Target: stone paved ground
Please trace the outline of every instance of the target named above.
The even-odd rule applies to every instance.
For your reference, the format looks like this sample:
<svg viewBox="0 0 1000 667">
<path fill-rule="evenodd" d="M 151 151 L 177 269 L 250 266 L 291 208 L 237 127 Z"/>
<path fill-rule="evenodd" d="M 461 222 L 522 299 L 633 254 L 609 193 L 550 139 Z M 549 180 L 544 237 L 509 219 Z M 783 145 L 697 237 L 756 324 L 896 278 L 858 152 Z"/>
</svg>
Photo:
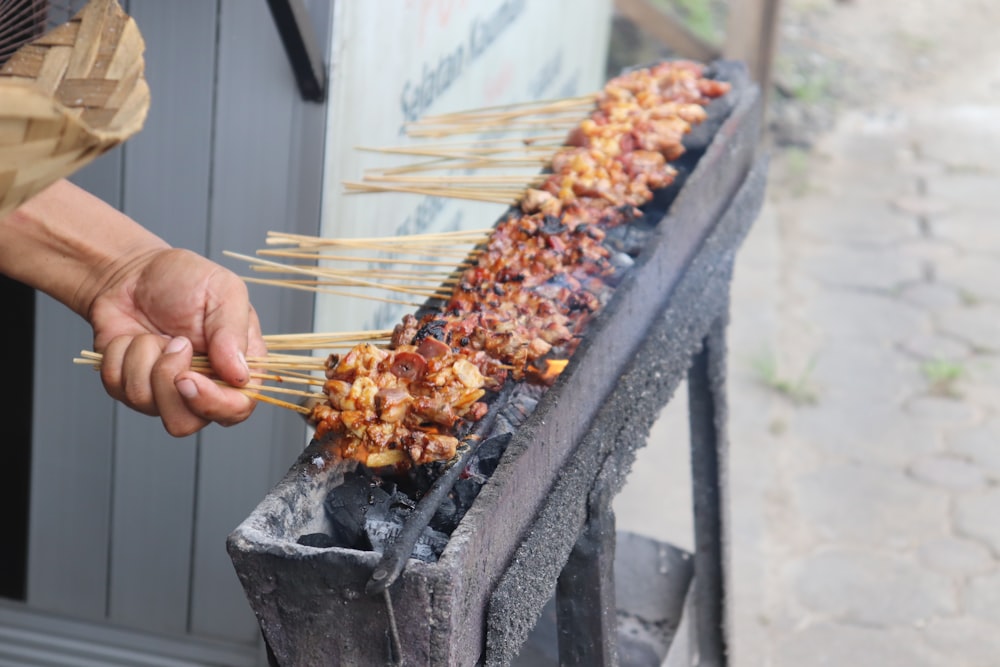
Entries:
<svg viewBox="0 0 1000 667">
<path fill-rule="evenodd" d="M 904 49 L 890 56 L 873 52 L 870 70 L 885 74 L 897 67 L 910 74 L 901 85 L 849 98 L 808 151 L 775 151 L 767 204 L 737 262 L 730 341 L 732 598 L 731 621 L 735 666 L 1000 666 L 1000 159 L 1000 44 L 989 33 L 997 24 L 997 8 L 976 0 L 915 2 L 905 20 L 888 24 L 887 4 L 858 1 L 846 4 L 822 3 L 821 32 L 833 44 L 849 44 L 852 33 L 870 38 L 906 29 L 906 45 L 922 54 L 917 78 Z M 616 506 L 619 526 L 691 547 L 683 395 L 664 414 Z M 652 511 L 642 503 L 653 492 L 661 501 Z M 956 69 L 957 54 L 976 59 Z"/>
</svg>

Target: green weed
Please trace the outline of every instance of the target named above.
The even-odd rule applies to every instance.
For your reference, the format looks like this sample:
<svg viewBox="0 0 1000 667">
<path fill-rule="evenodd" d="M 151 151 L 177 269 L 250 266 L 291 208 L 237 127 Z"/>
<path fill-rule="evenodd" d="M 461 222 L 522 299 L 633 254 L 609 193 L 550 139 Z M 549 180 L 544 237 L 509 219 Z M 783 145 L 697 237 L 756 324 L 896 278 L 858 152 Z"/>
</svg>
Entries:
<svg viewBox="0 0 1000 667">
<path fill-rule="evenodd" d="M 816 364 L 815 358 L 798 374 L 793 377 L 788 377 L 780 372 L 776 358 L 771 352 L 765 352 L 757 356 L 752 363 L 753 370 L 758 381 L 764 386 L 785 397 L 797 405 L 808 405 L 817 403 L 818 397 L 810 382 L 810 376 Z"/>
<path fill-rule="evenodd" d="M 939 359 L 922 362 L 921 371 L 928 384 L 928 388 L 934 395 L 953 397 L 961 396 L 955 385 L 966 373 L 965 367 L 959 363 Z"/>
</svg>

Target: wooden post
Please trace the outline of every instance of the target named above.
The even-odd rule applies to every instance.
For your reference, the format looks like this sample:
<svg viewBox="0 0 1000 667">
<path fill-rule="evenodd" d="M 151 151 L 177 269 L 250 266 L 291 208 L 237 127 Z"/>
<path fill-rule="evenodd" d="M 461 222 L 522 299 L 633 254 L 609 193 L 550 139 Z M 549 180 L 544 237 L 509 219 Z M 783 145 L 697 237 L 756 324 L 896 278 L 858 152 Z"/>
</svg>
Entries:
<svg viewBox="0 0 1000 667">
<path fill-rule="evenodd" d="M 720 50 L 716 45 L 707 43 L 688 29 L 678 20 L 652 4 L 647 0 L 615 0 L 614 4 L 616 9 L 640 28 L 681 56 L 705 62 L 713 60 L 720 56 Z"/>
<path fill-rule="evenodd" d="M 760 85 L 765 101 L 771 84 L 773 63 L 780 4 L 780 0 L 730 0 L 725 43 L 723 47 L 723 56 L 730 59 L 741 60 L 747 63 L 752 78 Z"/>
</svg>

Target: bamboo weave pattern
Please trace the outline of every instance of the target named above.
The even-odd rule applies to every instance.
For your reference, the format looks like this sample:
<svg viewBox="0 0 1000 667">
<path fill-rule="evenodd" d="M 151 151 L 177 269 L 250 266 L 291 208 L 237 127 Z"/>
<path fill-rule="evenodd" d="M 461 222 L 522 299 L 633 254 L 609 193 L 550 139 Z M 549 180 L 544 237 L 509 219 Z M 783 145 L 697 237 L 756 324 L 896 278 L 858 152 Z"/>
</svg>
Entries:
<svg viewBox="0 0 1000 667">
<path fill-rule="evenodd" d="M 72 173 L 141 129 L 149 107 L 149 90 L 144 77 L 144 41 L 134 21 L 127 16 L 115 0 L 91 0 L 73 19 L 20 48 L 0 70 L 0 216 L 4 215 L 53 182 Z"/>
</svg>

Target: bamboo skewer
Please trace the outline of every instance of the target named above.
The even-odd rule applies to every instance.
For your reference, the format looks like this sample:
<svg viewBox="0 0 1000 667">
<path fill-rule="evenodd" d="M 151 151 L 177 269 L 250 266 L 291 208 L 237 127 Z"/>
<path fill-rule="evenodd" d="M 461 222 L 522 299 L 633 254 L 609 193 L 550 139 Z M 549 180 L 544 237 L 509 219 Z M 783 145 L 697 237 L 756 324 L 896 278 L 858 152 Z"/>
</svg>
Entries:
<svg viewBox="0 0 1000 667">
<path fill-rule="evenodd" d="M 386 174 L 390 175 L 442 171 L 440 170 L 503 169 L 508 170 L 517 168 L 528 169 L 537 169 L 550 163 L 554 152 L 536 157 L 514 158 L 478 158 L 468 161 L 443 164 L 439 161 L 419 162 L 396 167 L 373 170 L 366 172 L 366 178 L 371 174 Z"/>
<path fill-rule="evenodd" d="M 363 331 L 328 333 L 273 334 L 262 337 L 270 349 L 274 344 L 290 340 L 299 341 L 309 341 L 322 342 L 332 340 L 356 340 L 361 341 L 386 339 L 392 336 L 392 330 L 363 330 Z"/>
<path fill-rule="evenodd" d="M 378 185 L 361 182 L 349 182 L 344 182 L 347 194 L 353 194 L 383 192 L 395 192 L 445 197 L 511 205 L 515 203 L 523 191 L 510 190 L 505 192 L 497 191 L 490 193 L 484 193 L 470 190 L 439 188 L 426 188 L 399 186 Z"/>
<path fill-rule="evenodd" d="M 382 283 L 360 278 L 355 278 L 340 272 L 338 281 L 328 281 L 324 283 L 318 283 L 312 280 L 298 280 L 290 279 L 284 280 L 243 278 L 250 283 L 284 286 L 296 289 L 332 293 L 322 289 L 321 285 L 330 285 L 349 286 L 361 288 L 377 288 L 408 295 L 428 297 L 440 296 L 440 291 L 417 288 L 394 284 Z M 319 278 L 327 277 L 325 268 L 290 264 L 284 264 L 228 251 L 224 251 L 225 255 L 246 261 L 255 269 L 261 266 L 267 269 Z M 378 297 L 369 295 L 365 298 L 382 300 Z M 357 294 L 345 293 L 349 295 L 358 296 Z"/>
<path fill-rule="evenodd" d="M 517 138 L 512 145 L 485 144 L 480 140 L 469 142 L 433 143 L 425 142 L 408 145 L 377 147 L 360 147 L 365 152 L 393 155 L 450 157 L 483 156 L 498 156 L 545 152 L 561 144 L 566 138 L 563 134 L 554 135 L 539 135 L 533 139 Z"/>
<path fill-rule="evenodd" d="M 275 286 L 337 296 L 342 296 L 354 298 L 363 298 L 369 300 L 402 305 L 417 308 L 424 304 L 418 302 L 408 301 L 387 297 L 381 297 L 373 295 L 366 295 L 340 290 L 336 290 L 319 287 L 314 287 L 298 285 L 280 280 L 272 280 L 243 277 L 244 281 L 250 283 Z"/>
<path fill-rule="evenodd" d="M 254 400 L 266 403 L 294 411 L 304 415 L 309 415 L 313 412 L 310 408 L 267 396 L 258 392 L 244 388 L 238 389 L 246 395 Z"/>
<path fill-rule="evenodd" d="M 454 272 L 389 270 L 369 269 L 365 271 L 365 275 L 382 280 L 404 280 L 418 283 L 449 284 L 455 284 L 458 280 L 450 277 Z M 333 279 L 343 276 L 356 276 L 356 269 L 335 269 L 323 267 L 316 270 L 324 276 Z M 325 259 L 322 254 L 301 254 L 295 253 L 289 255 L 290 258 L 299 259 L 310 257 L 317 259 Z M 262 266 L 255 268 L 262 272 L 279 272 L 282 270 L 275 267 L 266 267 Z"/>
<path fill-rule="evenodd" d="M 304 288 L 317 287 L 336 287 L 351 286 L 360 288 L 381 289 L 393 292 L 428 298 L 443 298 L 450 294 L 451 290 L 440 289 L 436 290 L 415 288 L 391 283 L 381 283 L 369 285 L 357 285 L 354 281 L 338 280 L 307 280 L 285 279 L 275 279 L 265 283 L 257 280 L 253 281 L 258 284 L 269 284 L 283 286 L 296 286 Z"/>
<path fill-rule="evenodd" d="M 353 263 L 398 264 L 403 264 L 419 266 L 456 268 L 455 262 L 442 261 L 390 258 L 354 257 L 350 256 L 290 251 L 266 250 L 258 250 L 256 255 L 265 256 L 283 257 L 294 259 L 317 260 L 328 260 Z M 459 263 L 459 268 L 467 262 Z"/>
<path fill-rule="evenodd" d="M 460 128 L 464 126 L 487 126 L 493 129 L 502 129 L 518 123 L 541 123 L 553 120 L 573 120 L 577 121 L 593 108 L 597 95 L 588 95 L 576 98 L 569 98 L 540 103 L 525 103 L 492 109 L 484 109 L 433 115 L 405 124 L 407 134 L 412 135 L 426 128 Z"/>
<path fill-rule="evenodd" d="M 271 231 L 267 234 L 268 239 L 285 239 L 289 241 L 302 242 L 325 245 L 337 245 L 359 241 L 370 242 L 381 242 L 385 243 L 403 240 L 452 239 L 466 237 L 485 237 L 493 230 L 488 229 L 462 230 L 424 234 L 372 237 L 344 238 L 327 238 L 283 232 Z"/>
<path fill-rule="evenodd" d="M 425 117 L 410 124 L 418 124 L 426 122 L 442 122 L 446 120 L 454 120 L 459 121 L 464 117 L 486 114 L 490 112 L 499 112 L 505 110 L 514 110 L 533 109 L 537 110 L 555 106 L 559 108 L 575 104 L 586 106 L 592 105 L 597 98 L 597 94 L 591 93 L 584 95 L 566 98 L 554 98 L 494 105 L 456 112 L 448 112 Z"/>
<path fill-rule="evenodd" d="M 313 392 L 283 387 L 279 387 L 267 385 L 255 385 L 244 387 L 234 387 L 241 390 L 245 389 L 257 392 L 267 392 L 309 399 L 325 399 L 325 394 L 318 392 Z M 230 387 L 232 386 L 221 380 L 215 379 L 215 383 L 221 386 Z"/>
<path fill-rule="evenodd" d="M 463 186 L 467 185 L 492 186 L 503 186 L 511 184 L 517 185 L 542 183 L 548 177 L 544 175 L 470 176 L 426 176 L 422 177 L 404 176 L 393 174 L 373 173 L 365 177 L 366 181 L 414 184 Z"/>
</svg>

